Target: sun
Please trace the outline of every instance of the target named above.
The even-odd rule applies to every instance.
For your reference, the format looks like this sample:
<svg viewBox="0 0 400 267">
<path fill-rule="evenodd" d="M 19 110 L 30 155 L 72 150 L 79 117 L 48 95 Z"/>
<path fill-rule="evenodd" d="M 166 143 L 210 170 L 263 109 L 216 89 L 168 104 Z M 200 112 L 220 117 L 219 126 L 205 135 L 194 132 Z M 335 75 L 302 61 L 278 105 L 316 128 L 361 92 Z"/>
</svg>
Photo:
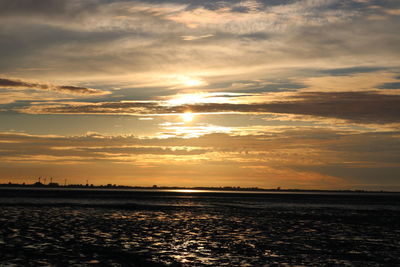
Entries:
<svg viewBox="0 0 400 267">
<path fill-rule="evenodd" d="M 189 123 L 187 122 L 191 122 L 194 118 L 194 114 L 191 112 L 186 112 L 182 114 L 181 113 L 181 117 L 183 121 Z"/>
</svg>

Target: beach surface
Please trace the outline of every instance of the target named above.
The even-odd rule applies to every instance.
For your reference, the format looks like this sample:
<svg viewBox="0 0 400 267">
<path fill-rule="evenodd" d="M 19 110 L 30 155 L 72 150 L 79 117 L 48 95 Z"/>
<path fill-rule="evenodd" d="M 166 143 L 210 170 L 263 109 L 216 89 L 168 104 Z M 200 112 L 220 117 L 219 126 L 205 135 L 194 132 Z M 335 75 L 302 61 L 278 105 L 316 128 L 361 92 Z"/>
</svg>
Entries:
<svg viewBox="0 0 400 267">
<path fill-rule="evenodd" d="M 230 192 L 204 192 L 120 190 L 0 189 L 0 266 L 8 266 L 179 266 L 398 266 L 400 261 L 400 193 L 272 193 Z"/>
</svg>

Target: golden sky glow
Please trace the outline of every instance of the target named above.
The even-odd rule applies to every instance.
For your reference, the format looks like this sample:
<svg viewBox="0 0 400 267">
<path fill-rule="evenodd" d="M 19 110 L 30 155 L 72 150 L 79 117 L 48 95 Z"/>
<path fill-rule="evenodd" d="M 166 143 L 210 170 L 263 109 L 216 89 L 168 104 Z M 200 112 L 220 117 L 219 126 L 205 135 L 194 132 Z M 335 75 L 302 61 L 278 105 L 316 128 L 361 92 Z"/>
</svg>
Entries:
<svg viewBox="0 0 400 267">
<path fill-rule="evenodd" d="M 39 5 L 29 1 L 0 0 L 0 41 L 0 72 L 0 181 L 34 182 L 39 175 L 81 184 L 88 178 L 93 184 L 110 183 L 133 185 L 206 186 L 243 186 L 340 189 L 371 189 L 400 190 L 400 43 L 398 30 L 400 23 L 400 3 L 396 0 L 320 0 L 274 1 L 253 0 L 241 1 L 121 1 L 41 0 Z"/>
</svg>

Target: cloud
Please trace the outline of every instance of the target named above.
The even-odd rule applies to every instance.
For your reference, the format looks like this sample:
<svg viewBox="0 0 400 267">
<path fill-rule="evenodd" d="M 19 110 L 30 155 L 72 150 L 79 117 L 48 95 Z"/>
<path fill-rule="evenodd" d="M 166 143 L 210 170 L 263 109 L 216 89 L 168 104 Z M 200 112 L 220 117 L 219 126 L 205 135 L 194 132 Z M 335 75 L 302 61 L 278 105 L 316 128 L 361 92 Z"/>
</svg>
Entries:
<svg viewBox="0 0 400 267">
<path fill-rule="evenodd" d="M 355 73 L 347 73 L 349 74 L 342 73 L 347 70 L 339 70 L 339 75 L 334 73 L 329 76 L 318 76 L 308 77 L 303 79 L 304 87 L 301 91 L 312 91 L 310 92 L 319 91 L 331 92 L 366 91 L 374 90 L 379 87 L 384 83 L 392 83 L 398 81 L 395 76 L 397 73 L 396 71 L 392 72 L 382 71 L 367 71 L 362 68 Z"/>
<path fill-rule="evenodd" d="M 250 79 L 257 79 L 279 75 L 284 76 L 293 68 L 309 68 L 310 63 L 317 68 L 352 68 L 363 63 L 385 67 L 397 65 L 399 42 L 397 32 L 397 16 L 388 16 L 386 20 L 378 23 L 365 21 L 364 15 L 373 12 L 365 5 L 351 3 L 341 4 L 337 0 L 321 1 L 232 1 L 228 2 L 202 1 L 165 1 L 161 3 L 150 1 L 54 1 L 46 0 L 35 6 L 32 1 L 8 1 L 2 1 L 0 31 L 0 57 L 4 59 L 0 64 L 0 71 L 23 77 L 36 77 L 34 68 L 48 70 L 40 71 L 41 79 L 54 80 L 60 76 L 72 81 L 82 80 L 107 82 L 131 88 L 149 82 L 149 77 L 162 82 L 167 75 L 202 73 L 205 80 L 222 79 L 230 81 L 240 75 Z"/>
<path fill-rule="evenodd" d="M 375 92 L 311 92 L 309 93 L 300 93 L 294 97 L 299 100 L 265 104 L 266 111 L 277 113 L 283 113 L 318 116 L 342 119 L 356 122 L 365 123 L 382 123 L 399 122 L 400 110 L 400 95 L 391 95 L 379 94 Z"/>
<path fill-rule="evenodd" d="M 384 67 L 374 66 L 375 67 L 369 66 L 364 67 L 362 66 L 358 66 L 356 67 L 345 68 L 327 69 L 322 70 L 319 72 L 326 75 L 327 74 L 328 74 L 332 76 L 348 76 L 354 74 L 363 73 L 367 73 L 381 71 L 386 69 Z"/>
<path fill-rule="evenodd" d="M 42 165 L 44 173 L 56 165 L 60 169 L 63 163 L 70 163 L 70 169 L 75 168 L 75 177 L 92 172 L 97 175 L 141 179 L 153 178 L 178 181 L 192 178 L 199 183 L 204 179 L 228 183 L 235 179 L 259 185 L 279 185 L 285 181 L 293 184 L 316 185 L 325 179 L 332 184 L 342 183 L 346 167 L 357 169 L 358 174 L 349 178 L 361 181 L 361 174 L 368 174 L 362 169 L 373 165 L 386 172 L 399 159 L 395 133 L 363 135 L 355 133 L 394 129 L 399 121 L 399 95 L 397 91 L 399 70 L 399 1 L 354 0 L 244 1 L 182 1 L 44 0 L 2 0 L 0 5 L 0 71 L 5 77 L 0 78 L 1 110 L 33 114 L 62 114 L 133 115 L 139 118 L 120 118 L 127 121 L 120 129 L 112 129 L 119 117 L 113 117 L 110 125 L 109 116 L 46 116 L 66 125 L 68 132 L 76 132 L 84 124 L 85 130 L 99 130 L 106 132 L 147 132 L 148 138 L 95 135 L 72 137 L 17 135 L 2 135 L 0 173 L 14 165 L 14 174 L 24 166 L 28 172 Z M 30 127 L 39 116 L 13 114 L 2 125 L 3 129 L 22 129 L 43 132 L 57 131 L 49 121 L 43 121 L 43 127 Z M 166 96 L 196 92 L 246 92 L 246 95 L 220 94 L 199 101 L 198 96 L 168 101 Z M 198 121 L 184 125 L 159 123 L 181 121 L 177 115 L 188 110 L 210 116 L 196 115 Z M 246 114 L 242 116 L 211 116 L 215 113 Z M 316 122 L 306 123 L 297 118 L 310 118 Z M 112 94 L 103 88 L 121 88 Z M 92 164 L 90 169 L 82 169 L 84 164 Z M 144 124 L 152 130 L 142 130 Z M 85 103 L 75 100 L 84 97 Z M 138 120 L 151 117 L 152 121 Z M 108 98 L 96 98 L 108 94 Z"/>
<path fill-rule="evenodd" d="M 362 185 L 375 184 L 384 180 L 386 185 L 399 185 L 397 174 L 400 169 L 399 161 L 400 141 L 398 131 L 389 132 L 359 133 L 355 131 L 339 131 L 326 128 L 310 128 L 300 130 L 293 128 L 276 133 L 267 130 L 257 135 L 240 135 L 221 133 L 209 134 L 194 138 L 158 138 L 154 137 L 140 138 L 133 136 L 112 136 L 93 133 L 82 136 L 35 135 L 1 132 L 0 137 L 0 175 L 6 176 L 11 165 L 21 171 L 27 169 L 32 170 L 25 176 L 32 177 L 38 169 L 45 173 L 37 175 L 52 175 L 63 170 L 65 165 L 70 166 L 61 173 L 73 180 L 83 176 L 99 181 L 105 175 L 114 177 L 116 183 L 121 183 L 120 171 L 124 169 L 131 182 L 124 181 L 128 185 L 139 181 L 143 182 L 141 177 L 151 177 L 151 183 L 160 183 L 162 177 L 177 184 L 217 185 L 222 184 L 274 187 L 279 186 L 305 188 L 349 188 L 352 184 Z M 368 175 L 371 170 L 376 175 L 378 171 L 385 173 L 385 177 Z M 102 169 L 104 173 L 99 173 L 95 169 Z"/>
<path fill-rule="evenodd" d="M 85 136 L 69 137 L 50 135 L 31 135 L 27 134 L 2 132 L 0 135 L 0 142 L 2 145 L 0 152 L 0 158 L 6 158 L 11 157 L 14 161 L 18 161 L 19 156 L 23 162 L 28 156 L 45 156 L 49 159 L 50 157 L 54 161 L 71 158 L 71 160 L 85 161 L 102 160 L 119 161 L 124 159 L 129 160 L 134 160 L 133 155 L 172 155 L 181 156 L 200 155 L 208 152 L 208 149 L 194 146 L 180 146 L 157 144 L 157 139 L 151 142 L 132 136 L 105 136 L 95 133 L 90 133 Z"/>
<path fill-rule="evenodd" d="M 52 15 L 65 11 L 67 7 L 68 2 L 63 0 L 57 1 L 59 0 L 40 0 L 42 1 L 22 0 L 15 1 L 9 0 L 5 0 L 0 2 L 0 14 L 3 16 L 9 16 L 18 14 L 23 15 L 29 15 L 36 14 L 41 15 L 45 14 Z M 79 2 L 75 0 L 72 0 L 71 3 L 78 4 Z"/>
<path fill-rule="evenodd" d="M 400 89 L 400 82 L 394 82 L 392 83 L 386 83 L 378 87 L 378 88 L 383 89 Z"/>
<path fill-rule="evenodd" d="M 393 95 L 381 94 L 376 91 L 370 91 L 368 92 L 302 92 L 286 95 L 285 99 L 279 100 L 268 100 L 268 94 L 264 98 L 264 102 L 248 103 L 207 103 L 171 105 L 161 101 L 109 102 L 93 104 L 62 105 L 54 106 L 39 105 L 20 110 L 19 112 L 35 114 L 75 114 L 134 115 L 138 116 L 147 115 L 171 115 L 183 113 L 189 111 L 196 113 L 235 113 L 264 114 L 268 113 L 303 115 L 340 119 L 352 122 L 369 124 L 374 123 L 380 124 L 400 122 L 400 95 Z M 256 96 L 260 98 L 258 101 L 264 97 Z"/>
<path fill-rule="evenodd" d="M 182 40 L 187 41 L 191 41 L 198 40 L 206 38 L 209 38 L 215 35 L 209 34 L 206 35 L 194 36 L 189 35 L 185 36 L 181 36 Z"/>
<path fill-rule="evenodd" d="M 400 16 L 400 9 L 386 9 L 384 12 L 390 15 L 399 16 Z"/>
<path fill-rule="evenodd" d="M 40 90 L 53 91 L 67 94 L 80 95 L 105 95 L 110 93 L 110 92 L 84 87 L 75 86 L 69 85 L 61 85 L 49 84 L 37 82 L 24 81 L 24 80 L 19 79 L 1 78 L 0 76 L 0 88 L 15 89 L 27 89 Z"/>
</svg>

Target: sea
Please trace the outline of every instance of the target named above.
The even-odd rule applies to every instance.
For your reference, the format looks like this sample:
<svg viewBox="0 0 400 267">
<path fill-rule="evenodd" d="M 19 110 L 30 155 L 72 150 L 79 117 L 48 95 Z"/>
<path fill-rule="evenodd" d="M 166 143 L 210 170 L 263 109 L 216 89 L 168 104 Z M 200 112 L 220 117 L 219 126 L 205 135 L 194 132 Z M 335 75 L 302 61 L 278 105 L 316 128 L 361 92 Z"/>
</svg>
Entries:
<svg viewBox="0 0 400 267">
<path fill-rule="evenodd" d="M 0 266 L 400 266 L 400 193 L 337 192 L 235 191 L 200 190 L 166 190 L 58 188 L 0 188 Z"/>
</svg>

